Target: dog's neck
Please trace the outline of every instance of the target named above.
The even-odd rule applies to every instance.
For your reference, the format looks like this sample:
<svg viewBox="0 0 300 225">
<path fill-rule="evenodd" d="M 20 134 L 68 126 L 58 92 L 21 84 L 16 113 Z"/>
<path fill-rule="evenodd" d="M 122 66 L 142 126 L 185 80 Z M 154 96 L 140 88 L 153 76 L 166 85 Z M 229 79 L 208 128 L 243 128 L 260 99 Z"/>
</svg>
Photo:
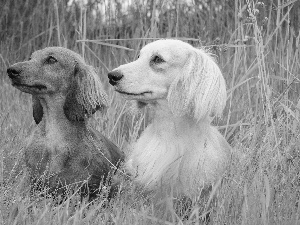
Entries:
<svg viewBox="0 0 300 225">
<path fill-rule="evenodd" d="M 162 100 L 150 105 L 154 114 L 154 118 L 134 145 L 126 164 L 128 170 L 132 172 L 136 177 L 137 181 L 145 185 L 147 188 L 152 189 L 157 185 L 161 183 L 165 183 L 167 187 L 172 186 L 180 192 L 189 193 L 190 189 L 185 189 L 186 183 L 190 183 L 189 187 L 198 187 L 211 181 L 215 178 L 215 174 L 219 171 L 220 163 L 225 156 L 222 149 L 221 145 L 227 146 L 221 135 L 216 129 L 210 125 L 210 118 L 207 117 L 197 122 L 191 115 L 177 116 L 173 114 L 166 101 Z M 197 189 L 192 191 L 196 193 Z"/>
<path fill-rule="evenodd" d="M 201 126 L 209 126 L 211 121 L 212 120 L 208 117 L 203 118 L 202 120 L 198 121 L 190 115 L 186 114 L 187 115 L 175 115 L 171 110 L 166 99 L 163 100 L 159 100 L 154 104 L 150 105 L 151 110 L 153 115 L 153 119 L 152 123 L 155 124 L 164 126 L 168 124 L 172 127 L 176 129 L 176 127 L 180 127 L 181 129 L 185 127 L 187 129 L 191 129 L 192 127 Z M 180 132 L 182 133 L 182 129 Z"/>
<path fill-rule="evenodd" d="M 75 133 L 81 132 L 86 130 L 86 122 L 84 121 L 72 121 L 68 120 L 64 112 L 64 108 L 63 108 L 65 101 L 65 97 L 60 95 L 54 95 L 52 96 L 47 96 L 39 98 L 41 104 L 43 108 L 43 118 L 40 125 L 42 129 L 46 135 L 52 133 L 58 132 L 59 133 L 68 133 L 72 135 L 72 133 L 77 132 Z"/>
</svg>

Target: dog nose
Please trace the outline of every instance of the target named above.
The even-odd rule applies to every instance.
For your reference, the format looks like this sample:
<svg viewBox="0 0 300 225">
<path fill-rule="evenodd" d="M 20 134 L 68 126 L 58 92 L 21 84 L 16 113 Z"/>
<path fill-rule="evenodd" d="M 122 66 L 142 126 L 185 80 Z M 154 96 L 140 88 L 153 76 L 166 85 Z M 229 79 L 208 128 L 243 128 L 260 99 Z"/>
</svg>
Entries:
<svg viewBox="0 0 300 225">
<path fill-rule="evenodd" d="M 123 75 L 123 74 L 118 71 L 112 71 L 108 73 L 109 83 L 113 86 L 115 86 L 118 82 L 119 81 L 122 79 Z"/>
<path fill-rule="evenodd" d="M 13 67 L 9 67 L 7 70 L 8 76 L 11 78 L 15 78 L 20 75 L 21 70 Z"/>
</svg>

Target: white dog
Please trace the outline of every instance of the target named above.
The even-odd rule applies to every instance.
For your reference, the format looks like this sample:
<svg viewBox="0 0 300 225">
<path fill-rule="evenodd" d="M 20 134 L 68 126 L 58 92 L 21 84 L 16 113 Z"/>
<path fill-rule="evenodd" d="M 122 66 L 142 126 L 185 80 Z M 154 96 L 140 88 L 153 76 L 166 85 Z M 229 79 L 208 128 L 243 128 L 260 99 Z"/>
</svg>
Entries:
<svg viewBox="0 0 300 225">
<path fill-rule="evenodd" d="M 231 148 L 225 139 L 215 127 L 211 126 L 211 115 L 221 115 L 226 103 L 226 88 L 224 79 L 219 68 L 211 56 L 202 49 L 197 49 L 188 44 L 178 40 L 159 40 L 146 45 L 140 52 L 140 56 L 136 61 L 120 66 L 108 74 L 110 84 L 114 86 L 115 90 L 121 94 L 127 99 L 137 101 L 139 108 L 147 104 L 154 110 L 154 120 L 145 130 L 133 146 L 131 151 L 127 158 L 126 167 L 135 177 L 136 181 L 142 184 L 149 190 L 171 189 L 178 194 L 183 194 L 190 197 L 195 197 L 199 195 L 202 188 L 214 183 L 224 172 L 229 158 Z"/>
</svg>

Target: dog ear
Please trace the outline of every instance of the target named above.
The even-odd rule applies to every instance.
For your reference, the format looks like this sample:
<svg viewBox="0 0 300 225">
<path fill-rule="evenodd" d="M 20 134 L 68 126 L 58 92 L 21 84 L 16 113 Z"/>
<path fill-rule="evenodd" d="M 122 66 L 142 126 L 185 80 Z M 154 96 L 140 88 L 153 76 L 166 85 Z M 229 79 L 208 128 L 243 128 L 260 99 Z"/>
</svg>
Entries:
<svg viewBox="0 0 300 225">
<path fill-rule="evenodd" d="M 38 98 L 37 97 L 32 95 L 32 101 L 33 113 L 33 117 L 37 125 L 38 124 L 41 122 L 41 121 L 43 117 L 43 108 Z"/>
<path fill-rule="evenodd" d="M 86 117 L 88 118 L 98 110 L 103 111 L 108 105 L 107 96 L 105 92 L 101 82 L 93 67 L 86 64 L 82 62 L 76 62 L 74 71 L 74 75 L 72 85 L 66 97 L 66 100 L 64 106 L 64 112 L 67 118 L 72 121 L 83 121 Z"/>
<path fill-rule="evenodd" d="M 175 77 L 175 79 L 171 84 L 168 94 L 168 102 L 173 113 L 178 116 L 186 115 L 187 114 L 193 116 L 198 121 L 212 114 L 219 116 L 221 115 L 226 103 L 227 98 L 225 81 L 219 68 L 212 57 L 202 49 L 197 49 L 195 48 L 188 57 L 187 61 L 184 66 L 182 73 Z"/>
</svg>

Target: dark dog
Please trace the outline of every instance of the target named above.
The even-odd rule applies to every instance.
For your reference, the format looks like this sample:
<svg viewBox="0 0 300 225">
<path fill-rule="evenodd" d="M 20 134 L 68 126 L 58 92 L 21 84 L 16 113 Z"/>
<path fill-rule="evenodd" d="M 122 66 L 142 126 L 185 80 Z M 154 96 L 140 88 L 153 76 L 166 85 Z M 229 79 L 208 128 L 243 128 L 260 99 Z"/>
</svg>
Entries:
<svg viewBox="0 0 300 225">
<path fill-rule="evenodd" d="M 85 63 L 82 57 L 73 51 L 59 47 L 50 47 L 33 53 L 31 60 L 17 63 L 7 69 L 8 75 L 12 81 L 13 86 L 22 91 L 32 95 L 33 103 L 33 116 L 37 126 L 29 138 L 25 150 L 25 161 L 32 187 L 47 187 L 51 193 L 60 194 L 64 193 L 66 187 L 73 184 L 82 185 L 84 194 L 88 194 L 92 199 L 102 181 L 106 181 L 109 174 L 118 167 L 119 162 L 123 160 L 123 153 L 110 141 L 100 133 L 87 125 L 87 119 L 98 110 L 103 110 L 107 105 L 107 97 L 103 89 L 102 85 L 93 68 Z"/>
</svg>

